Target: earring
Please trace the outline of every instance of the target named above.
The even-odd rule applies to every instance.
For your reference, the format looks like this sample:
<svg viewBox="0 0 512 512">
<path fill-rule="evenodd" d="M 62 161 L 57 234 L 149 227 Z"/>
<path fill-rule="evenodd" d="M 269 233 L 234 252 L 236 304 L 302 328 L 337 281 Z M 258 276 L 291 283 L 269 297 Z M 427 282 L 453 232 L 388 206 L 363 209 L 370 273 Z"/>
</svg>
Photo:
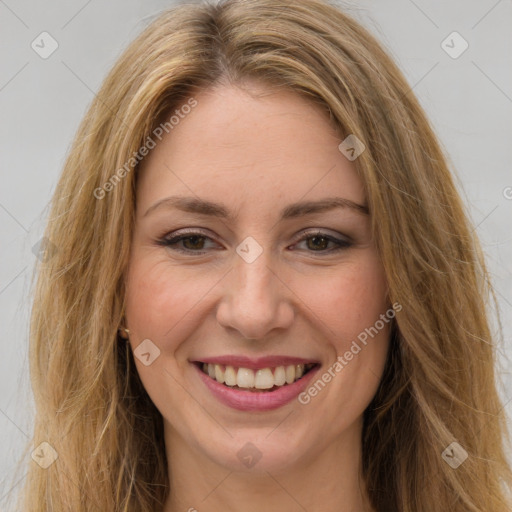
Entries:
<svg viewBox="0 0 512 512">
<path fill-rule="evenodd" d="M 128 339 L 128 336 L 130 332 L 129 330 L 121 326 L 118 330 L 120 336 L 125 339 Z M 126 336 L 122 334 L 122 332 L 123 330 L 126 334 Z"/>
</svg>

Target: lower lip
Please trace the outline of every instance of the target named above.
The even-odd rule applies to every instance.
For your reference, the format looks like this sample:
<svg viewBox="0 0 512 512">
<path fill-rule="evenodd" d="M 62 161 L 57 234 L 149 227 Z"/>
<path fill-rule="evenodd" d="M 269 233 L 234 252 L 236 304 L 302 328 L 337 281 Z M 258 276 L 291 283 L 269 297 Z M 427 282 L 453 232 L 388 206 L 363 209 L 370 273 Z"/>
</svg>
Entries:
<svg viewBox="0 0 512 512">
<path fill-rule="evenodd" d="M 319 371 L 320 366 L 314 367 L 303 377 L 291 384 L 285 385 L 273 391 L 251 392 L 231 388 L 222 384 L 211 378 L 200 369 L 198 365 L 193 364 L 203 382 L 211 392 L 218 400 L 232 408 L 243 411 L 266 411 L 276 409 L 290 402 L 306 389 L 315 374 Z"/>
</svg>

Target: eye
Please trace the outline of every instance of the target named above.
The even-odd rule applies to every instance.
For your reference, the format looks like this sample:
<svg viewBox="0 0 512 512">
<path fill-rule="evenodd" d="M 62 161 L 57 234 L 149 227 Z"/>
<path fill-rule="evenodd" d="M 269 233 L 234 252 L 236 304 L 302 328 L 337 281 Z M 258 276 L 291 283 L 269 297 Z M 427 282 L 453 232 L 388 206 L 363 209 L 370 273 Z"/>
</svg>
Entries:
<svg viewBox="0 0 512 512">
<path fill-rule="evenodd" d="M 185 253 L 205 254 L 208 248 L 207 241 L 213 242 L 212 238 L 201 232 L 197 231 L 189 231 L 187 232 L 179 232 L 170 236 L 168 235 L 160 238 L 155 242 L 159 245 L 169 248 L 174 251 Z M 330 253 L 349 248 L 352 244 L 349 240 L 341 239 L 320 230 L 316 230 L 301 234 L 301 238 L 292 246 L 297 247 L 301 243 L 305 243 L 307 252 L 326 253 Z"/>
<path fill-rule="evenodd" d="M 180 232 L 182 233 L 163 237 L 157 240 L 156 243 L 161 246 L 167 247 L 178 252 L 202 254 L 205 253 L 205 242 L 212 239 L 203 233 L 191 231 L 192 232 Z M 180 244 L 184 244 L 181 247 Z"/>
<path fill-rule="evenodd" d="M 319 230 L 314 230 L 316 231 L 304 233 L 299 240 L 299 243 L 305 242 L 307 249 L 311 252 L 329 253 L 349 248 L 352 244 L 349 240 L 338 238 Z M 328 249 L 329 244 L 334 244 L 335 248 Z"/>
</svg>

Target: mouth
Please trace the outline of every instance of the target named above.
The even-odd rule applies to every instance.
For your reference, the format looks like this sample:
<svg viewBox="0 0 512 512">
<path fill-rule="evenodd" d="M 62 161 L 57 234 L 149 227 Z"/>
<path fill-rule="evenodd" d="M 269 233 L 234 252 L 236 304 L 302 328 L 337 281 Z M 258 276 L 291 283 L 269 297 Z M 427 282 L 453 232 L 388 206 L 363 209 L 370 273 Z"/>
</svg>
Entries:
<svg viewBox="0 0 512 512">
<path fill-rule="evenodd" d="M 257 368 L 250 368 L 243 366 L 238 366 L 200 361 L 195 361 L 194 363 L 200 371 L 214 381 L 230 389 L 255 393 L 269 393 L 291 385 L 302 379 L 311 371 L 320 366 L 319 363 L 313 362 L 309 363 L 287 364 Z"/>
<path fill-rule="evenodd" d="M 319 360 L 301 358 L 293 356 L 275 355 L 270 355 L 254 358 L 238 355 L 223 355 L 194 360 L 190 360 L 199 379 L 203 384 L 209 395 L 230 408 L 245 412 L 262 413 L 280 408 L 292 402 L 302 392 L 308 387 L 322 367 Z"/>
</svg>

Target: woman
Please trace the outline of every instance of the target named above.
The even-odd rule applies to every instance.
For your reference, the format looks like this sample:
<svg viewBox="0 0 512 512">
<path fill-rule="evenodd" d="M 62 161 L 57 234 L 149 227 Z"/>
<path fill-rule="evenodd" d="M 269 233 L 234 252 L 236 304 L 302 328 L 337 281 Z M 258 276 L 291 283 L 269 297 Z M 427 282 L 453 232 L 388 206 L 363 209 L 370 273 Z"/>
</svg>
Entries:
<svg viewBox="0 0 512 512">
<path fill-rule="evenodd" d="M 370 34 L 332 5 L 319 1 L 229 0 L 216 5 L 182 5 L 163 14 L 133 42 L 112 70 L 81 125 L 56 191 L 46 236 L 59 250 L 40 267 L 31 326 L 31 372 L 37 410 L 33 448 L 37 446 L 24 493 L 24 510 L 215 511 L 222 510 L 373 511 L 430 512 L 434 510 L 504 512 L 509 509 L 511 473 L 505 454 L 506 426 L 494 381 L 495 348 L 486 313 L 489 283 L 481 253 L 433 131 L 400 72 Z"/>
</svg>

